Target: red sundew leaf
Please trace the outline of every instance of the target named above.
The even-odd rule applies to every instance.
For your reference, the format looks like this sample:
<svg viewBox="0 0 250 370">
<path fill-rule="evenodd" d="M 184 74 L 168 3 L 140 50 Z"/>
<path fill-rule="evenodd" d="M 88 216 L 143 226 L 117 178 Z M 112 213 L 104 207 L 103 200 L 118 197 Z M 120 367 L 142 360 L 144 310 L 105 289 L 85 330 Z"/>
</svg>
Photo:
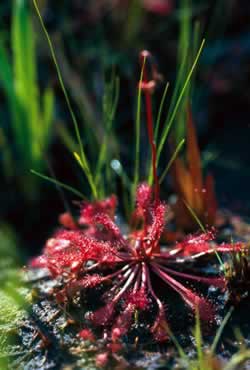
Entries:
<svg viewBox="0 0 250 370">
<path fill-rule="evenodd" d="M 46 268 L 48 263 L 47 257 L 42 255 L 43 256 L 37 256 L 39 257 L 32 258 L 29 264 L 30 267 L 33 268 Z"/>
<path fill-rule="evenodd" d="M 140 291 L 132 292 L 128 293 L 125 300 L 126 300 L 127 305 L 131 305 L 132 306 L 136 309 L 142 310 L 146 310 L 149 306 L 150 302 L 147 296 L 147 292 L 143 289 L 138 290 Z"/>
<path fill-rule="evenodd" d="M 85 275 L 84 278 L 81 279 L 76 282 L 78 287 L 85 288 L 92 288 L 102 283 L 104 279 L 101 275 L 97 274 L 92 274 L 94 275 L 87 274 L 89 275 Z"/>
<path fill-rule="evenodd" d="M 68 238 L 64 239 L 63 234 L 59 232 L 55 234 L 55 237 L 49 239 L 45 245 L 44 250 L 44 254 L 49 255 L 50 255 L 57 252 L 65 250 L 70 244 L 70 242 Z M 62 234 L 62 238 L 61 236 Z"/>
<path fill-rule="evenodd" d="M 77 230 L 78 228 L 78 226 L 74 220 L 72 216 L 69 212 L 65 212 L 59 216 L 59 223 L 66 228 L 72 230 Z"/>
<path fill-rule="evenodd" d="M 213 322 L 215 318 L 215 310 L 213 306 L 209 301 L 202 297 L 197 296 L 199 295 L 192 294 L 194 295 L 189 297 L 193 302 L 193 306 L 189 306 L 194 310 L 198 310 L 200 319 L 204 321 L 205 321 L 209 323 Z"/>
<path fill-rule="evenodd" d="M 152 199 L 152 189 L 147 183 L 143 183 L 138 186 L 136 193 L 136 206 L 135 210 L 132 215 L 131 220 L 131 225 L 136 225 L 137 221 L 140 221 L 141 219 L 145 221 L 145 220 L 147 216 L 151 205 Z"/>
<path fill-rule="evenodd" d="M 121 342 L 112 342 L 107 344 L 107 348 L 113 353 L 111 354 L 114 354 L 121 351 L 123 348 L 123 346 Z M 123 366 L 120 368 L 121 367 L 116 367 L 117 370 L 122 369 L 128 368 L 126 367 L 128 366 Z"/>
<path fill-rule="evenodd" d="M 204 233 L 194 236 L 193 235 L 189 236 L 183 241 L 179 243 L 174 247 L 179 250 L 179 255 L 186 256 L 191 256 L 195 254 L 201 253 L 206 253 L 209 251 L 214 249 L 209 242 L 211 242 L 214 238 L 212 233 L 210 232 L 206 232 L 208 233 Z"/>
<path fill-rule="evenodd" d="M 79 220 L 79 224 L 82 225 L 87 225 L 92 223 L 93 222 L 93 218 L 99 213 L 104 213 L 108 215 L 113 219 L 115 212 L 117 204 L 117 199 L 115 195 L 112 195 L 112 196 L 103 200 L 94 202 L 90 202 L 88 203 L 84 202 L 81 208 Z"/>
<path fill-rule="evenodd" d="M 95 222 L 102 225 L 109 233 L 110 237 L 109 239 L 112 241 L 116 241 L 122 245 L 126 244 L 125 243 L 125 240 L 124 240 L 120 230 L 117 225 L 113 222 L 109 215 L 105 214 L 101 213 L 103 214 L 97 214 L 94 218 L 94 222 Z"/>
<path fill-rule="evenodd" d="M 154 264 L 153 269 L 157 275 L 179 294 L 189 307 L 194 311 L 199 308 L 200 314 L 200 318 L 203 320 L 212 320 L 214 317 L 214 310 L 212 306 L 208 301 L 196 294 L 191 290 L 185 287 L 184 285 L 177 281 L 164 271 L 158 266 Z"/>
<path fill-rule="evenodd" d="M 164 342 L 168 340 L 169 338 L 168 332 L 169 332 L 168 328 L 169 328 L 168 324 L 166 320 L 164 311 L 160 311 L 153 325 L 150 330 L 154 338 L 157 342 Z"/>
<path fill-rule="evenodd" d="M 115 341 L 117 340 L 127 333 L 131 326 L 133 319 L 133 314 L 135 310 L 135 308 L 133 304 L 128 304 L 127 308 L 119 315 L 118 316 L 115 321 L 112 328 L 112 340 Z"/>
<path fill-rule="evenodd" d="M 55 252 L 54 254 L 50 255 L 47 256 L 48 261 L 47 266 L 49 269 L 53 274 L 54 275 L 59 275 L 64 273 L 62 272 L 75 272 L 80 269 L 85 260 L 86 260 L 85 257 L 77 247 L 77 249 L 71 246 L 72 247 L 68 247 L 66 251 L 61 252 Z"/>
<path fill-rule="evenodd" d="M 217 245 L 216 247 L 216 251 L 224 253 L 233 252 L 231 253 L 242 252 L 246 248 L 243 243 L 239 242 L 235 243 L 231 243 L 233 244 L 227 243 L 222 243 L 221 245 Z"/>
<path fill-rule="evenodd" d="M 158 203 L 160 204 L 156 204 L 154 209 L 153 210 L 153 222 L 149 229 L 148 235 L 147 238 L 155 242 L 159 242 L 160 238 L 164 228 L 165 222 L 166 205 L 162 204 L 164 203 Z"/>
<path fill-rule="evenodd" d="M 72 242 L 68 239 L 61 238 L 61 236 L 65 237 L 69 235 L 72 236 L 72 232 L 58 232 L 54 238 L 49 239 L 45 246 L 44 250 L 44 254 L 41 258 L 45 258 L 47 262 L 46 266 L 54 276 L 60 275 L 65 268 L 74 268 L 83 260 L 83 255 L 82 251 L 77 248 L 72 248 Z"/>
<path fill-rule="evenodd" d="M 147 183 L 143 183 L 139 185 L 136 192 L 136 207 L 138 210 L 138 212 L 142 212 L 143 213 L 150 206 L 152 198 L 152 189 Z"/>
<path fill-rule="evenodd" d="M 89 340 L 87 341 L 93 342 L 95 341 L 95 337 L 93 333 L 90 329 L 84 328 L 86 329 L 82 329 L 78 334 L 79 337 L 84 340 Z"/>
<path fill-rule="evenodd" d="M 107 281 L 108 279 L 98 274 L 91 274 L 93 275 L 88 274 L 83 277 L 84 278 L 78 279 L 76 278 L 69 282 L 68 282 L 66 291 L 68 296 L 72 296 L 76 294 L 76 292 L 80 291 L 84 289 L 87 289 L 96 287 L 96 286 L 101 284 L 103 281 Z"/>
<path fill-rule="evenodd" d="M 108 324 L 112 317 L 114 313 L 114 305 L 111 301 L 111 303 L 109 303 L 95 311 L 87 315 L 86 318 L 90 320 L 94 325 L 99 326 L 105 326 Z"/>
<path fill-rule="evenodd" d="M 194 311 L 198 310 L 199 311 L 199 315 L 201 319 L 209 322 L 214 321 L 215 312 L 213 307 L 211 303 L 204 298 L 196 294 L 189 289 L 186 288 L 181 291 L 179 291 L 176 289 L 188 306 Z"/>
<path fill-rule="evenodd" d="M 83 231 L 75 231 L 61 230 L 56 233 L 54 238 L 49 239 L 44 248 L 44 255 L 47 260 L 47 266 L 55 276 L 56 275 L 60 274 L 64 271 L 68 272 L 71 271 L 77 271 L 81 269 L 84 263 L 89 260 L 102 261 L 107 263 L 111 263 L 117 261 L 117 248 L 110 243 L 96 240 L 85 235 Z"/>
<path fill-rule="evenodd" d="M 168 281 L 172 288 L 178 292 L 189 307 L 194 311 L 198 310 L 201 320 L 207 321 L 209 322 L 214 321 L 215 311 L 213 306 L 209 301 L 204 298 L 199 296 L 189 289 L 188 289 L 173 279 L 170 279 L 173 281 Z"/>
<path fill-rule="evenodd" d="M 176 245 L 176 249 L 179 249 L 178 256 L 188 257 L 195 258 L 218 252 L 224 253 L 241 251 L 244 245 L 240 242 L 232 244 L 228 243 L 228 244 L 224 243 L 220 245 L 211 244 L 212 239 L 214 238 L 212 232 L 208 232 L 195 236 L 190 236 L 182 242 Z"/>
<path fill-rule="evenodd" d="M 97 354 L 95 358 L 95 362 L 96 366 L 100 368 L 104 368 L 108 363 L 109 358 L 109 354 L 108 352 L 105 352 Z"/>
</svg>

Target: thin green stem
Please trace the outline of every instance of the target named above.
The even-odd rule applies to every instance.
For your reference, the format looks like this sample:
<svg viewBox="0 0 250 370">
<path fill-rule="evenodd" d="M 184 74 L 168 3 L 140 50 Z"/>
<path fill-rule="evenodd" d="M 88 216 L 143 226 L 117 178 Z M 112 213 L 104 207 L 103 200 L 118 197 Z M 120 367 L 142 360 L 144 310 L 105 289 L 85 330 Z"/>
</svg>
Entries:
<svg viewBox="0 0 250 370">
<path fill-rule="evenodd" d="M 187 356 L 184 351 L 180 344 L 179 343 L 177 339 L 169 327 L 167 328 L 167 332 L 169 336 L 173 342 L 178 352 L 180 357 L 184 360 L 187 360 Z"/>
<path fill-rule="evenodd" d="M 185 200 L 183 198 L 183 202 L 189 211 L 192 216 L 199 226 L 204 233 L 206 232 L 206 230 L 204 226 L 198 217 L 195 212 Z M 224 265 L 222 260 L 219 254 L 218 253 L 214 247 L 213 249 L 215 254 L 221 267 L 223 270 L 224 274 L 226 274 Z"/>
<path fill-rule="evenodd" d="M 197 353 L 198 361 L 200 370 L 201 369 L 203 369 L 203 363 L 204 357 L 203 359 L 202 344 L 202 336 L 201 331 L 200 316 L 198 308 L 196 308 L 196 318 L 195 331 L 194 335 L 196 343 Z"/>
<path fill-rule="evenodd" d="M 159 182 L 160 184 L 162 183 L 170 168 L 177 157 L 185 142 L 185 138 L 184 140 L 183 138 L 176 148 L 172 156 L 167 165 L 160 178 Z"/>
<path fill-rule="evenodd" d="M 156 122 L 154 135 L 156 144 L 158 140 L 158 138 L 159 130 L 163 107 L 165 103 L 166 97 L 168 90 L 169 86 L 169 82 L 167 82 L 162 96 L 158 112 Z"/>
<path fill-rule="evenodd" d="M 61 187 L 69 191 L 75 195 L 81 198 L 86 199 L 85 195 L 79 191 L 70 186 L 59 181 L 53 178 L 47 176 L 43 174 L 31 169 L 30 172 L 35 175 L 43 179 Z"/>
<path fill-rule="evenodd" d="M 231 307 L 226 315 L 223 320 L 216 334 L 211 347 L 211 354 L 214 354 L 219 341 L 221 337 L 223 331 L 227 323 L 231 316 L 234 309 L 234 307 Z"/>
<path fill-rule="evenodd" d="M 158 138 L 159 130 L 162 114 L 163 107 L 165 103 L 167 93 L 169 86 L 169 82 L 167 82 L 161 100 L 159 108 L 157 115 L 156 123 L 154 133 L 154 139 L 156 144 L 157 144 Z M 153 182 L 153 174 L 152 165 L 151 163 L 149 169 L 148 183 L 150 186 Z"/>
<path fill-rule="evenodd" d="M 81 158 L 78 154 L 79 153 L 74 152 L 73 154 L 78 163 L 84 172 L 85 172 L 86 176 L 88 179 L 89 184 L 95 199 L 99 198 L 98 197 L 98 195 L 96 187 L 92 176 L 90 172 L 89 168 L 86 163 L 83 162 Z"/>
</svg>

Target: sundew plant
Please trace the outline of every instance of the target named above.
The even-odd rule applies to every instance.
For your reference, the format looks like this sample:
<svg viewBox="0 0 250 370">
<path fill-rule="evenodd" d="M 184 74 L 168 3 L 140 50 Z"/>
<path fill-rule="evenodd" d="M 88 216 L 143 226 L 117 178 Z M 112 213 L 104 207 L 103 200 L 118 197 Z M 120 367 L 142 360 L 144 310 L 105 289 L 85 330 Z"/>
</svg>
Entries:
<svg viewBox="0 0 250 370">
<path fill-rule="evenodd" d="M 118 78 L 113 75 L 105 90 L 103 98 L 103 115 L 105 130 L 105 135 L 94 160 L 89 156 L 82 142 L 78 123 L 72 107 L 70 98 L 64 84 L 54 48 L 35 0 L 32 0 L 50 48 L 58 77 L 72 120 L 77 140 L 72 154 L 87 180 L 88 189 L 79 190 L 41 173 L 34 168 L 33 173 L 73 193 L 76 198 L 77 208 L 75 213 L 65 212 L 59 216 L 59 227 L 46 242 L 41 254 L 30 261 L 28 270 L 35 274 L 45 270 L 46 281 L 50 284 L 41 294 L 32 292 L 37 299 L 45 299 L 57 306 L 77 329 L 75 336 L 81 343 L 82 339 L 91 343 L 101 341 L 103 347 L 96 357 L 96 365 L 107 366 L 109 358 L 117 360 L 117 354 L 128 344 L 144 343 L 146 339 L 157 345 L 173 340 L 172 325 L 174 318 L 169 315 L 169 308 L 176 303 L 172 298 L 176 296 L 182 303 L 183 309 L 199 319 L 209 328 L 216 322 L 217 303 L 205 294 L 209 286 L 224 294 L 228 289 L 228 281 L 224 270 L 223 255 L 241 255 L 246 247 L 242 242 L 224 242 L 219 244 L 216 239 L 216 233 L 212 228 L 205 230 L 187 196 L 184 200 L 187 208 L 202 229 L 199 233 L 188 235 L 170 242 L 168 236 L 168 223 L 169 207 L 162 195 L 162 183 L 185 144 L 185 137 L 175 140 L 172 155 L 161 173 L 159 164 L 162 163 L 163 151 L 183 101 L 204 46 L 203 40 L 191 64 L 184 81 L 177 94 L 165 121 L 161 128 L 163 107 L 168 89 L 166 85 L 156 119 L 153 115 L 153 99 L 154 93 L 161 79 L 151 53 L 144 49 L 139 56 L 140 72 L 137 85 L 137 97 L 134 128 L 134 146 L 130 149 L 134 151 L 133 170 L 129 172 L 122 164 L 122 158 L 113 156 L 109 148 L 109 137 L 115 135 L 114 129 L 115 115 L 118 105 L 120 84 Z M 141 154 L 142 145 L 141 132 L 145 132 L 149 155 L 146 161 L 142 161 Z M 195 152 L 193 159 L 200 161 L 194 135 L 189 140 L 189 150 Z M 201 266 L 214 260 L 218 262 L 215 269 L 204 271 Z M 122 191 L 116 192 L 114 185 L 117 179 L 118 174 L 123 186 Z M 191 167 L 190 174 L 200 175 L 200 165 L 196 168 L 189 163 Z M 202 347 L 198 323 L 196 329 L 196 340 Z M 204 359 L 199 348 L 198 354 L 203 367 Z M 192 117 L 187 104 L 189 122 Z M 188 172 L 181 167 L 183 177 Z M 207 203 L 202 204 L 202 213 Z M 86 196 L 89 189 L 90 197 Z M 79 315 L 73 315 L 77 311 Z"/>
</svg>

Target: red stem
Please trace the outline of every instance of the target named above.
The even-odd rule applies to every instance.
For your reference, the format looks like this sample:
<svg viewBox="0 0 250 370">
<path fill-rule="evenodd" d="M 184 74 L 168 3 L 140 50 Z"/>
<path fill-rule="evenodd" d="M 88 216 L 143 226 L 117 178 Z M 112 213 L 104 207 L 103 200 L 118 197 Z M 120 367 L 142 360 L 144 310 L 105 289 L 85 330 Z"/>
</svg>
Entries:
<svg viewBox="0 0 250 370">
<path fill-rule="evenodd" d="M 159 194 L 160 190 L 158 177 L 157 174 L 157 156 L 156 145 L 154 139 L 153 124 L 152 103 L 152 99 L 150 89 L 145 88 L 147 89 L 143 89 L 143 91 L 145 95 L 146 108 L 147 124 L 148 135 L 152 153 L 152 168 L 153 172 L 154 184 L 155 200 L 159 202 Z M 147 70 L 146 65 L 144 68 L 143 74 L 143 78 L 142 82 L 146 85 L 149 82 Z"/>
</svg>

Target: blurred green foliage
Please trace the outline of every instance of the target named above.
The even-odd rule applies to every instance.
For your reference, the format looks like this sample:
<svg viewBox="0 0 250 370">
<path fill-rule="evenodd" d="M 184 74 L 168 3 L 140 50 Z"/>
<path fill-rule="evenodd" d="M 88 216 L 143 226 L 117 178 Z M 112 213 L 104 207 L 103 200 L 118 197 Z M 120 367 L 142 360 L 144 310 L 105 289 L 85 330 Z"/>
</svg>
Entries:
<svg viewBox="0 0 250 370">
<path fill-rule="evenodd" d="M 6 122 L 2 122 L 0 135 L 3 169 L 6 177 L 15 177 L 19 183 L 21 189 L 28 198 L 32 198 L 38 184 L 37 180 L 29 174 L 30 168 L 40 169 L 44 167 L 45 161 L 45 154 L 48 148 L 52 130 L 54 98 L 52 90 L 48 88 L 41 93 L 38 82 L 38 68 L 36 56 L 36 39 L 32 23 L 27 1 L 23 0 L 15 0 L 13 4 L 11 30 L 11 43 L 10 47 L 12 56 L 7 50 L 3 37 L 0 40 L 0 78 L 1 86 L 8 103 L 11 127 L 8 131 Z"/>
<path fill-rule="evenodd" d="M 21 287 L 21 273 L 18 268 L 20 261 L 17 249 L 17 240 L 13 231 L 5 225 L 0 225 L 0 369 L 8 369 L 8 357 L 20 352 L 15 342 L 15 334 L 17 334 L 18 326 L 25 314 L 23 298 L 19 290 Z"/>
</svg>

